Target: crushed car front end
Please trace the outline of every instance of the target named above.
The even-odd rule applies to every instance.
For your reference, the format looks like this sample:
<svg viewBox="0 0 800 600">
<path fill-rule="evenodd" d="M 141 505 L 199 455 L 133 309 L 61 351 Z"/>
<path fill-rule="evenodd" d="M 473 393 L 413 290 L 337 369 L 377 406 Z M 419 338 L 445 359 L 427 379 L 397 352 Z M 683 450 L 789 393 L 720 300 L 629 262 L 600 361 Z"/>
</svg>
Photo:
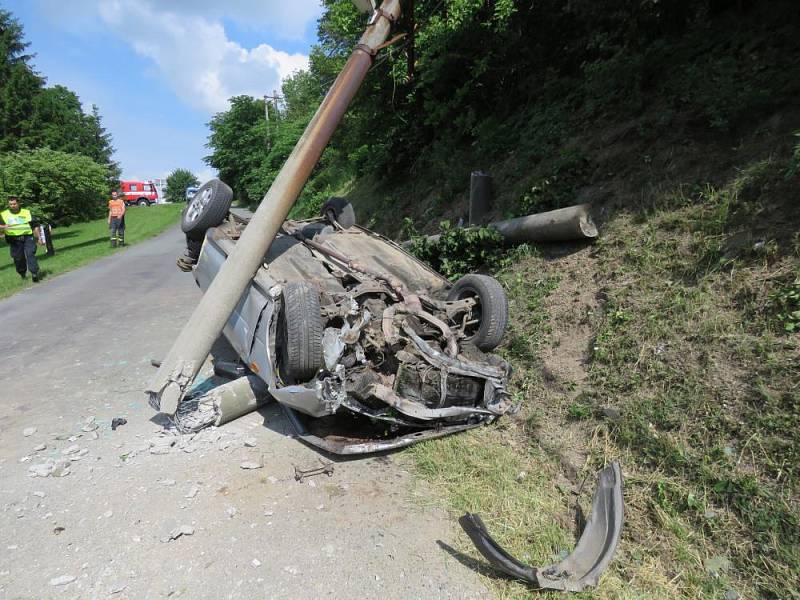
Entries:
<svg viewBox="0 0 800 600">
<path fill-rule="evenodd" d="M 508 411 L 512 405 L 507 389 L 509 365 L 499 357 L 480 349 L 495 342 L 478 332 L 480 318 L 507 319 L 507 306 L 490 306 L 486 303 L 503 304 L 506 299 L 475 294 L 455 294 L 451 283 L 384 237 L 354 225 L 345 229 L 335 220 L 320 219 L 286 223 L 227 323 L 224 334 L 247 367 L 267 384 L 270 395 L 285 407 L 301 438 L 328 451 L 344 454 L 370 452 L 397 447 L 487 423 Z M 205 290 L 234 247 L 246 220 L 231 218 L 219 227 L 208 229 L 194 274 L 199 286 Z M 505 329 L 505 321 L 494 326 Z"/>
</svg>

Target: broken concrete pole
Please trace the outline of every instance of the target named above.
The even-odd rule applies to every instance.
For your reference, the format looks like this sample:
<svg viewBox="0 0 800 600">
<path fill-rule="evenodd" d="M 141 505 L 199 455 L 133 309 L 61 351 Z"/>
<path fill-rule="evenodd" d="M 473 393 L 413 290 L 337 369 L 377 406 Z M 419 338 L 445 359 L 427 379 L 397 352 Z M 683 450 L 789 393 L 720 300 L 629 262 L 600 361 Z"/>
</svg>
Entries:
<svg viewBox="0 0 800 600">
<path fill-rule="evenodd" d="M 560 242 L 596 238 L 598 234 L 598 230 L 591 217 L 589 204 L 582 204 L 561 209 L 491 223 L 487 226 L 498 231 L 503 237 L 503 241 L 508 244 L 517 244 L 529 242 Z M 425 237 L 429 243 L 434 243 L 439 240 L 440 234 Z M 412 240 L 402 242 L 402 247 L 407 248 L 411 246 Z"/>
<path fill-rule="evenodd" d="M 471 173 L 470 184 L 469 225 L 474 226 L 485 224 L 486 216 L 490 211 L 492 206 L 492 178 L 490 174 L 482 171 L 475 171 Z"/>
<path fill-rule="evenodd" d="M 589 203 L 574 206 L 492 223 L 489 226 L 497 230 L 503 237 L 505 242 L 511 244 L 530 242 L 549 242 L 568 241 L 589 238 L 597 238 L 598 230 L 591 218 Z"/>
<path fill-rule="evenodd" d="M 197 431 L 211 425 L 219 426 L 234 420 L 257 409 L 271 400 L 266 383 L 255 375 L 249 375 L 230 381 L 217 387 L 198 397 L 184 403 L 176 415 L 176 422 L 182 431 Z"/>
<path fill-rule="evenodd" d="M 174 414 L 247 286 L 261 265 L 274 239 L 371 66 L 380 46 L 386 41 L 392 25 L 401 15 L 400 0 L 385 0 L 374 14 L 364 34 L 260 204 L 231 253 L 223 264 L 170 350 L 147 389 L 151 406 L 170 415 Z"/>
</svg>

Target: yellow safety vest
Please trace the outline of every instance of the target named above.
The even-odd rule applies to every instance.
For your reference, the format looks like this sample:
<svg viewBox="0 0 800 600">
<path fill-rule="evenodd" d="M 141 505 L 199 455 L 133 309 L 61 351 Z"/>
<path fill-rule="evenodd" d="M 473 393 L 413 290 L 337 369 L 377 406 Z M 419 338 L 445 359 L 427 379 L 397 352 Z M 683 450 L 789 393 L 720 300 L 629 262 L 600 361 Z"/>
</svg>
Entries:
<svg viewBox="0 0 800 600">
<path fill-rule="evenodd" d="M 5 230 L 5 235 L 10 236 L 15 236 L 32 235 L 33 233 L 30 223 L 32 219 L 31 212 L 27 209 L 20 209 L 18 213 L 14 214 L 8 209 L 0 213 L 4 224 L 8 226 Z"/>
</svg>

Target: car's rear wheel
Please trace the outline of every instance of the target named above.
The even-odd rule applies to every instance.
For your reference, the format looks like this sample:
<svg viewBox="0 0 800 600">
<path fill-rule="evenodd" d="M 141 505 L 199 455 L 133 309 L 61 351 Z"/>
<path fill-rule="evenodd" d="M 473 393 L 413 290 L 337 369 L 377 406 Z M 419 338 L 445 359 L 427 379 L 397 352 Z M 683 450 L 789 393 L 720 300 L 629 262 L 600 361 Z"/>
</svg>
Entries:
<svg viewBox="0 0 800 600">
<path fill-rule="evenodd" d="M 277 343 L 278 366 L 281 378 L 285 383 L 304 382 L 312 379 L 323 364 L 322 340 L 323 326 L 317 289 L 309 282 L 293 282 L 287 284 L 283 291 L 283 306 L 278 320 Z"/>
<path fill-rule="evenodd" d="M 475 298 L 476 304 L 472 310 L 472 319 L 473 323 L 465 328 L 466 341 L 471 343 L 481 350 L 489 351 L 497 347 L 501 342 L 508 324 L 508 301 L 501 284 L 495 279 L 487 275 L 470 274 L 459 279 L 453 286 L 448 294 L 448 300 L 462 300 L 468 298 Z"/>
<path fill-rule="evenodd" d="M 139 199 L 137 203 L 140 206 L 145 206 L 145 207 L 149 206 L 149 202 L 146 199 L 142 198 L 143 199 Z"/>
<path fill-rule="evenodd" d="M 208 229 L 220 225 L 226 217 L 230 209 L 233 196 L 232 189 L 219 179 L 212 179 L 201 186 L 193 198 L 187 205 L 182 214 L 181 225 L 183 232 L 193 239 L 202 239 Z"/>
</svg>

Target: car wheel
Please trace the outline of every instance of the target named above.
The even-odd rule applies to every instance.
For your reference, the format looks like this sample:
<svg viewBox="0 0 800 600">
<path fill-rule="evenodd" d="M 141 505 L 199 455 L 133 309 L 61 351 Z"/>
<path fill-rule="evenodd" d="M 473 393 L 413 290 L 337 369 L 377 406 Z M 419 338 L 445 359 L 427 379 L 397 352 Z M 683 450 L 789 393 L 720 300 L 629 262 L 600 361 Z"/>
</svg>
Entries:
<svg viewBox="0 0 800 600">
<path fill-rule="evenodd" d="M 333 222 L 334 220 L 340 224 L 343 228 L 347 229 L 354 226 L 356 223 L 355 213 L 352 205 L 347 199 L 340 197 L 331 197 L 326 201 L 321 210 L 322 216 Z"/>
<path fill-rule="evenodd" d="M 278 348 L 276 348 L 279 359 L 279 372 L 284 383 L 303 382 L 311 380 L 323 365 L 322 338 L 323 328 L 318 290 L 309 282 L 293 282 L 286 285 L 283 291 L 283 306 L 278 321 L 277 342 Z"/>
<path fill-rule="evenodd" d="M 220 225 L 227 215 L 231 205 L 233 194 L 231 188 L 219 179 L 213 179 L 202 185 L 183 211 L 181 222 L 182 231 L 193 239 L 202 239 L 208 229 Z"/>
<path fill-rule="evenodd" d="M 148 201 L 145 199 L 139 199 L 137 203 L 139 207 L 140 206 L 143 206 L 148 207 L 149 205 Z"/>
<path fill-rule="evenodd" d="M 508 324 L 508 302 L 504 290 L 497 280 L 486 275 L 470 274 L 459 279 L 453 286 L 448 294 L 448 300 L 460 300 L 471 297 L 477 299 L 477 304 L 472 310 L 472 320 L 477 322 L 465 328 L 466 341 L 471 343 L 483 351 L 489 351 L 497 347 L 501 341 Z"/>
</svg>

